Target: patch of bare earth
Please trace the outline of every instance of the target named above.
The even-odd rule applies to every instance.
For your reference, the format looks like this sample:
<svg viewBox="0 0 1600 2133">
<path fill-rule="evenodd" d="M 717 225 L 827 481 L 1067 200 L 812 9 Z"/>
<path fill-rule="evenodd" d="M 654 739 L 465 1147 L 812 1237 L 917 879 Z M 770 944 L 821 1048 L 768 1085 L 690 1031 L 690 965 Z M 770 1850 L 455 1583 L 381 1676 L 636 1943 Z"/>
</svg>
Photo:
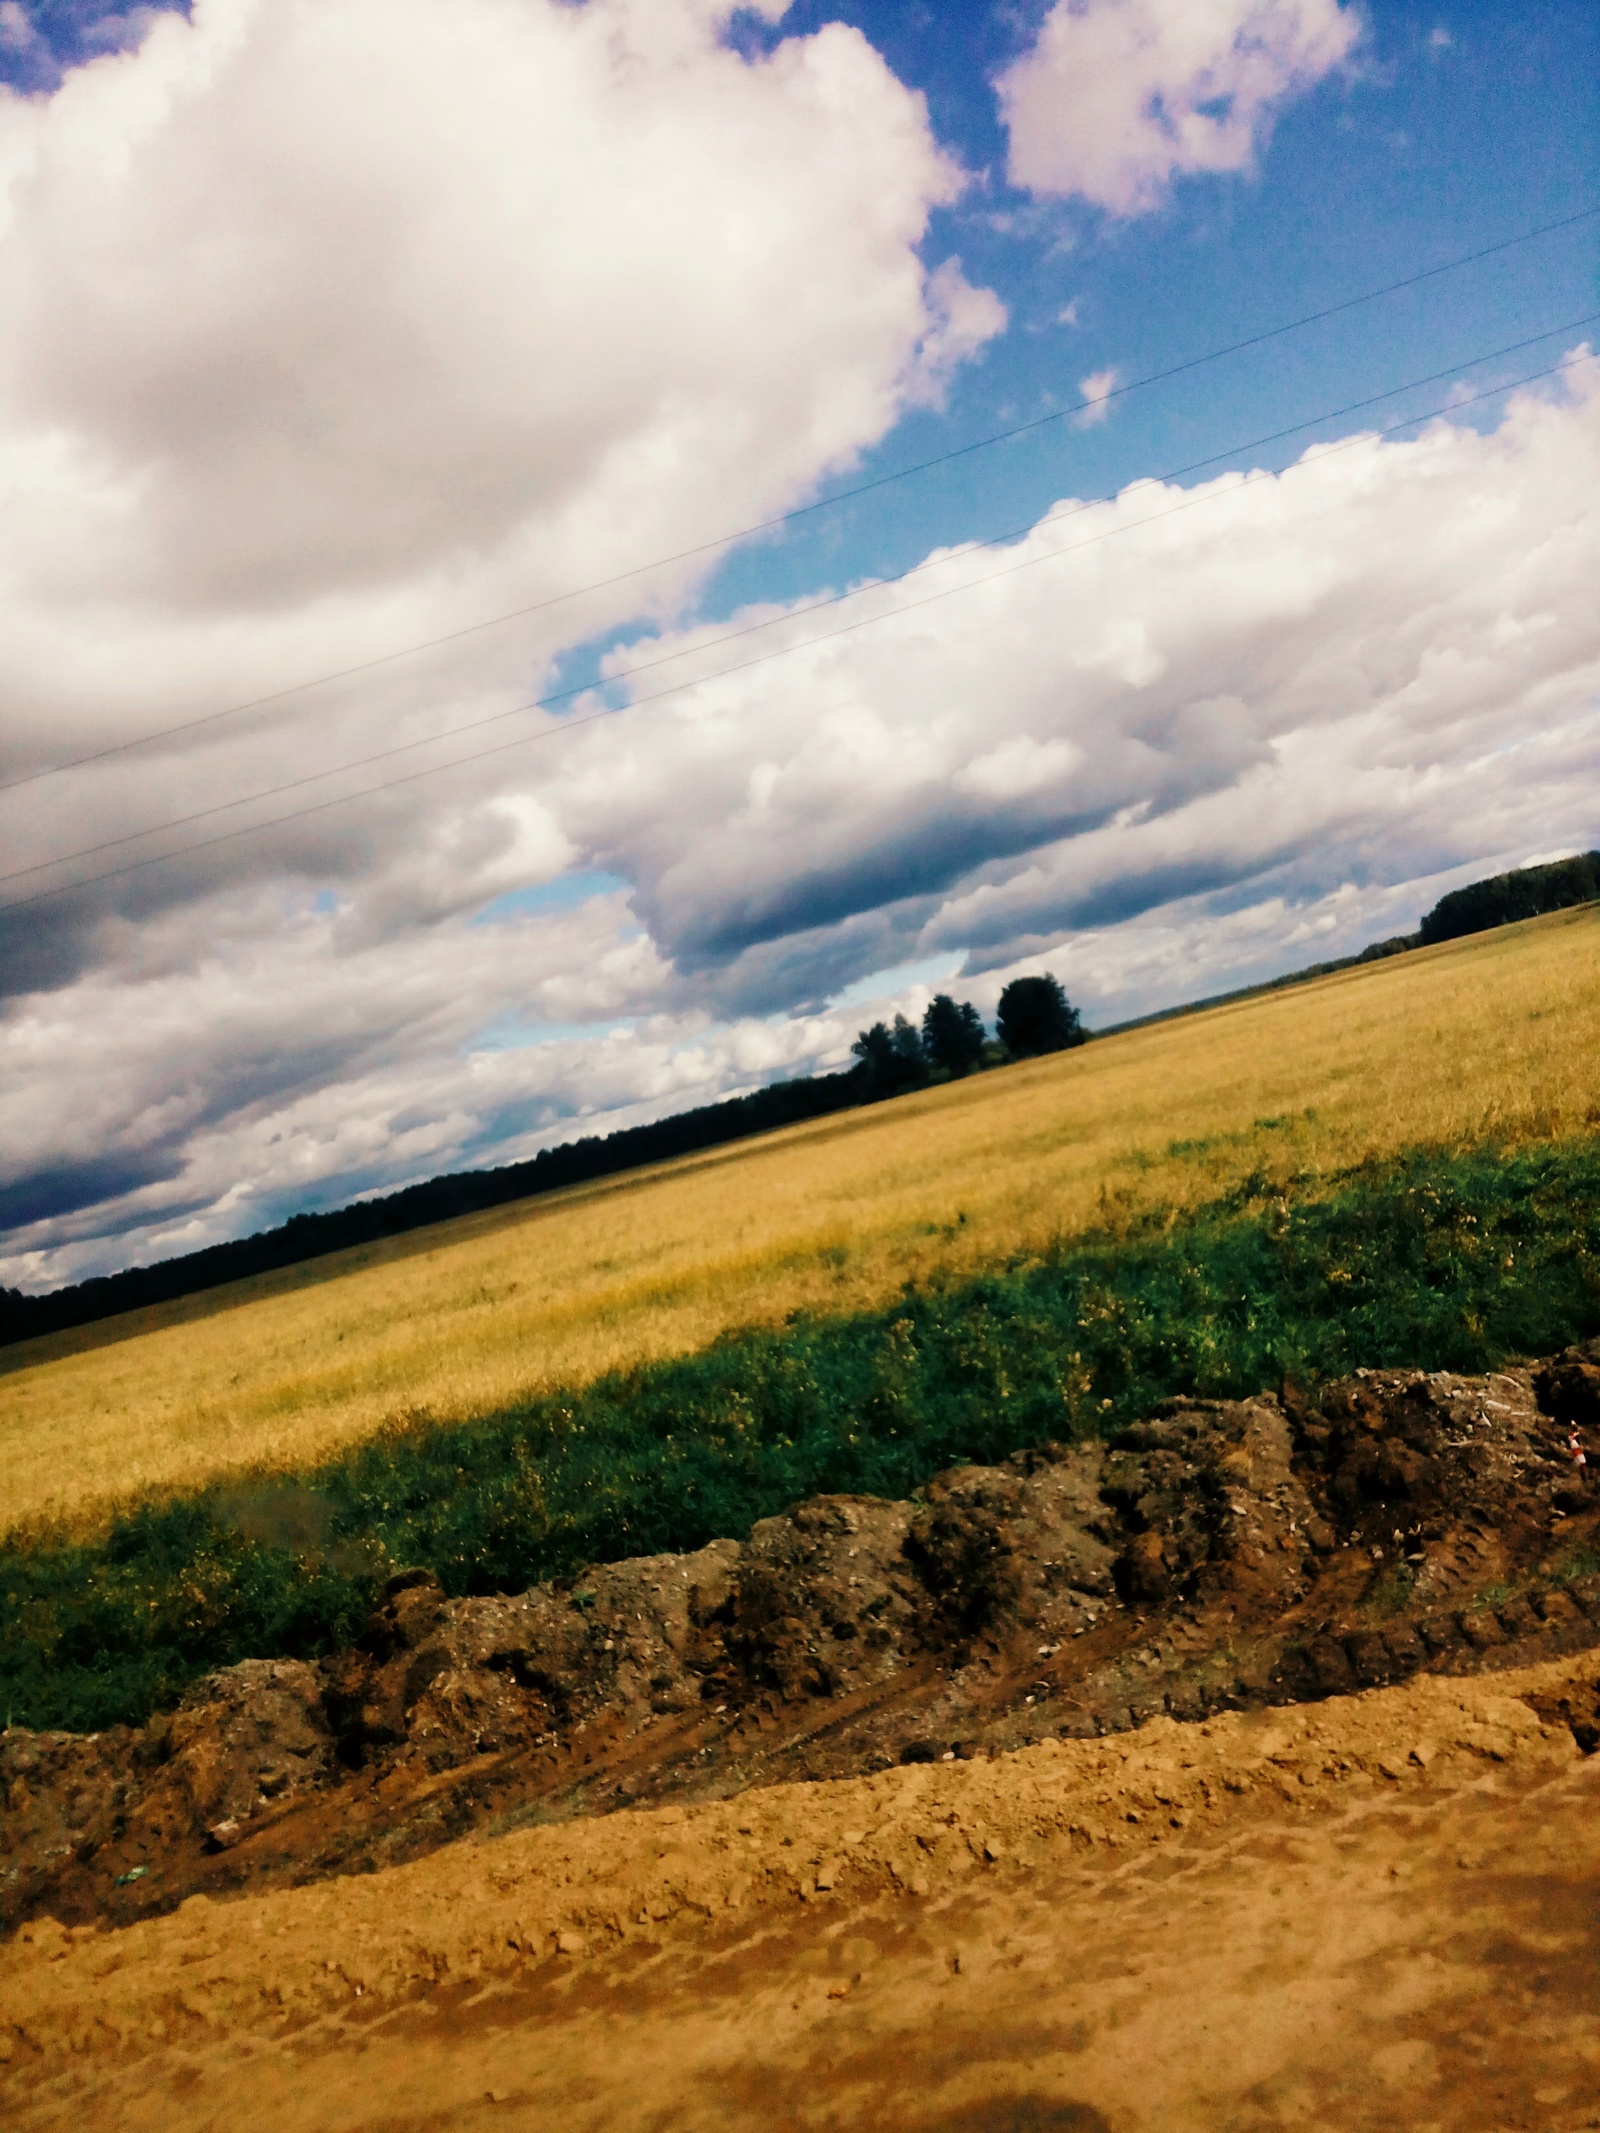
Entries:
<svg viewBox="0 0 1600 2133">
<path fill-rule="evenodd" d="M 1047 1448 L 941 1478 L 916 1505 L 825 1498 L 694 1556 L 611 1565 L 566 1589 L 452 1603 L 428 1580 L 396 1581 L 358 1650 L 317 1666 L 265 1661 L 227 1670 L 141 1733 L 0 1738 L 7 1945 L 0 1952 L 0 2085 L 8 2124 L 228 2125 L 340 2128 L 488 2124 L 629 2127 L 1543 2127 L 1600 2124 L 1600 1581 L 1592 1561 L 1598 1521 L 1564 1457 L 1565 1425 L 1600 1405 L 1600 1364 L 1581 1352 L 1486 1380 L 1374 1372 L 1302 1400 L 1172 1405 L 1114 1447 Z"/>
</svg>

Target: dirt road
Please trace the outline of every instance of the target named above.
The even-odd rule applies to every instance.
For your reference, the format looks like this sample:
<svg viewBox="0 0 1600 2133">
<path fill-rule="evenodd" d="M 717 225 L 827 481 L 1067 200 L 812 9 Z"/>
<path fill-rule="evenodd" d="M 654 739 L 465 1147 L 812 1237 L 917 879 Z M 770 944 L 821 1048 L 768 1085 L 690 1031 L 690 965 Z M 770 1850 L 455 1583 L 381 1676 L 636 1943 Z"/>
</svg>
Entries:
<svg viewBox="0 0 1600 2133">
<path fill-rule="evenodd" d="M 179 1910 L 111 1933 L 33 1925 L 0 1955 L 0 2103 L 14 2133 L 92 2124 L 157 2133 L 250 2125 L 253 2133 L 382 2133 L 475 2126 L 599 2133 L 799 2128 L 961 2133 L 1401 2128 L 1442 2133 L 1600 2126 L 1600 1768 L 1554 1715 L 1563 1697 L 1592 1702 L 1600 1656 L 1482 1680 L 1435 1681 L 1185 1727 L 1161 1720 L 1130 1735 L 819 1785 L 780 1787 L 700 1808 L 634 1812 L 452 1847 L 395 1871 Z"/>
</svg>

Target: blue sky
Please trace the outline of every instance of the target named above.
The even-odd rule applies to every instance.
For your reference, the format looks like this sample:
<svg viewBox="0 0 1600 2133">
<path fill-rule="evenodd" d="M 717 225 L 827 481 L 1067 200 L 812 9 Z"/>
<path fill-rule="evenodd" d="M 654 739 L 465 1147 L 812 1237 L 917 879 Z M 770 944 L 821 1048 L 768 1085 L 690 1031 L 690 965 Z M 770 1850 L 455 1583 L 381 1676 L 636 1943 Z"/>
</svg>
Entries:
<svg viewBox="0 0 1600 2133">
<path fill-rule="evenodd" d="M 1342 6 L 1338 0 L 1102 0 L 952 8 L 645 0 L 200 0 L 191 12 L 0 3 L 0 154 L 11 218 L 0 225 L 0 680 L 13 707 L 1 756 L 0 841 L 13 853 L 0 921 L 0 1277 L 34 1289 L 456 1166 L 485 1163 L 844 1059 L 856 1023 L 949 983 L 988 1012 L 1008 974 L 1049 967 L 1101 1025 L 1363 946 L 1479 870 L 1600 841 L 1596 493 L 1599 216 L 1090 408 L 1085 400 L 1600 204 L 1600 20 L 1591 6 Z M 731 542 L 738 529 L 866 484 L 868 492 Z M 1473 397 L 1566 360 L 1566 373 L 1515 396 Z M 519 706 L 605 676 L 605 688 L 542 713 Z"/>
<path fill-rule="evenodd" d="M 1124 223 L 1074 201 L 1039 205 L 1007 184 L 992 76 L 1018 53 L 1041 6 L 960 9 L 914 6 L 795 7 L 783 18 L 783 34 L 838 18 L 858 24 L 904 80 L 925 94 L 940 138 L 983 181 L 959 204 L 936 212 L 924 250 L 931 259 L 958 252 L 970 279 L 997 289 L 1012 315 L 1009 331 L 957 377 L 944 409 L 909 415 L 861 465 L 866 480 L 1008 426 L 1079 404 L 1078 380 L 1110 366 L 1129 379 L 1148 375 L 1581 210 L 1600 199 L 1600 20 L 1591 7 L 1558 3 L 1534 8 L 1367 6 L 1368 33 L 1349 77 L 1326 82 L 1278 116 L 1256 175 L 1180 183 L 1159 213 Z M 1107 493 L 1584 315 L 1598 304 L 1596 227 L 1589 222 L 1118 402 L 1114 416 L 1087 432 L 1063 424 L 797 525 L 780 544 L 737 552 L 707 590 L 706 609 L 779 590 L 799 596 L 820 580 L 904 569 L 937 540 L 990 538 L 1031 523 L 1056 497 Z M 1396 404 L 1390 419 L 1439 405 L 1445 394 L 1435 387 Z M 1495 383 L 1494 365 L 1465 375 Z M 1342 434 L 1337 421 L 1308 434 Z"/>
</svg>

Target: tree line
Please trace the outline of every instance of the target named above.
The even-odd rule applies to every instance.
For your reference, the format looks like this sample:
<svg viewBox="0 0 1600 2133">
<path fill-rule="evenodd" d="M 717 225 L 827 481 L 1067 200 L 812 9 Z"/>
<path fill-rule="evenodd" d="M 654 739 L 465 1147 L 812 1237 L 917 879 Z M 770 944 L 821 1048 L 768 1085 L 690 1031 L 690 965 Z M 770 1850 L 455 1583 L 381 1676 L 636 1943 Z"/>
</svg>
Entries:
<svg viewBox="0 0 1600 2133">
<path fill-rule="evenodd" d="M 1600 851 L 1591 851 L 1566 859 L 1511 871 L 1451 891 L 1422 919 L 1415 940 L 1420 945 L 1430 945 L 1600 899 Z"/>
</svg>

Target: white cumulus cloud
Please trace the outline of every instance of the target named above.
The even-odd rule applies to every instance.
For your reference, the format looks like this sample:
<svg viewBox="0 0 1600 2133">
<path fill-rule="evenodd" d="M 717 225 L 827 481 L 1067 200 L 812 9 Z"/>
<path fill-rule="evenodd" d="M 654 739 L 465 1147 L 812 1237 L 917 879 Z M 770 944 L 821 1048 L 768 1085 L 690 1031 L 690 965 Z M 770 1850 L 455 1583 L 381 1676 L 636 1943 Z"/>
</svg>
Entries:
<svg viewBox="0 0 1600 2133">
<path fill-rule="evenodd" d="M 1108 505 L 1063 505 L 1015 547 L 938 556 L 906 587 L 865 587 L 843 608 L 779 615 L 759 643 L 790 646 L 784 658 L 711 679 L 726 659 L 709 628 L 652 641 L 617 657 L 617 671 L 675 648 L 709 675 L 696 690 L 575 736 L 552 769 L 551 812 L 580 851 L 634 883 L 633 906 L 670 963 L 731 1005 L 772 1009 L 855 982 L 866 973 L 960 947 L 985 966 L 1200 892 L 1257 893 L 1281 869 L 1305 897 L 1352 879 L 1392 882 L 1434 875 L 1476 855 L 1592 839 L 1600 625 L 1586 587 L 1600 564 L 1600 396 L 1592 363 L 1578 362 L 1553 398 L 1523 393 L 1490 432 L 1443 420 L 1404 442 L 1364 436 L 1312 451 L 1282 475 L 1229 474 L 1191 491 L 1144 481 Z"/>
<path fill-rule="evenodd" d="M 1111 397 L 1121 382 L 1121 373 L 1116 367 L 1106 367 L 1082 379 L 1079 387 L 1085 406 L 1074 419 L 1076 426 L 1083 428 L 1097 426 L 1109 417 Z"/>
<path fill-rule="evenodd" d="M 749 59 L 723 41 L 730 0 L 197 0 L 192 17 L 159 15 L 137 48 L 73 69 L 53 95 L 0 99 L 0 695 L 0 777 L 13 778 L 495 614 L 558 600 L 519 623 L 85 771 L 0 798 L 6 859 L 19 869 L 199 812 L 209 837 L 283 808 L 203 812 L 302 774 L 508 710 L 535 693 L 561 649 L 633 615 L 671 612 L 716 561 L 720 537 L 795 503 L 923 402 L 1004 323 L 998 300 L 917 253 L 931 210 L 962 182 L 932 138 L 924 110 L 859 34 L 838 24 Z M 99 928 L 211 887 L 299 870 L 367 884 L 376 907 L 437 912 L 495 886 L 526 827 L 500 804 L 507 766 L 409 789 L 370 836 L 339 815 L 213 848 L 190 876 L 143 872 L 43 912 L 6 945 L 32 983 L 97 960 Z M 557 596 L 706 542 L 710 550 L 571 602 Z M 73 871 L 44 867 L 3 890 L 52 888 Z M 165 847 L 115 841 L 94 870 Z M 296 805 L 340 792 L 336 781 L 296 789 Z"/>
<path fill-rule="evenodd" d="M 1355 10 L 1334 0 L 1055 0 L 1034 43 L 999 79 L 997 87 L 1009 136 L 1009 173 L 1014 183 L 1036 193 L 1079 196 L 1121 217 L 1157 207 L 1176 176 L 1248 169 L 1278 106 L 1328 75 L 1348 56 L 1362 32 Z"/>
</svg>

